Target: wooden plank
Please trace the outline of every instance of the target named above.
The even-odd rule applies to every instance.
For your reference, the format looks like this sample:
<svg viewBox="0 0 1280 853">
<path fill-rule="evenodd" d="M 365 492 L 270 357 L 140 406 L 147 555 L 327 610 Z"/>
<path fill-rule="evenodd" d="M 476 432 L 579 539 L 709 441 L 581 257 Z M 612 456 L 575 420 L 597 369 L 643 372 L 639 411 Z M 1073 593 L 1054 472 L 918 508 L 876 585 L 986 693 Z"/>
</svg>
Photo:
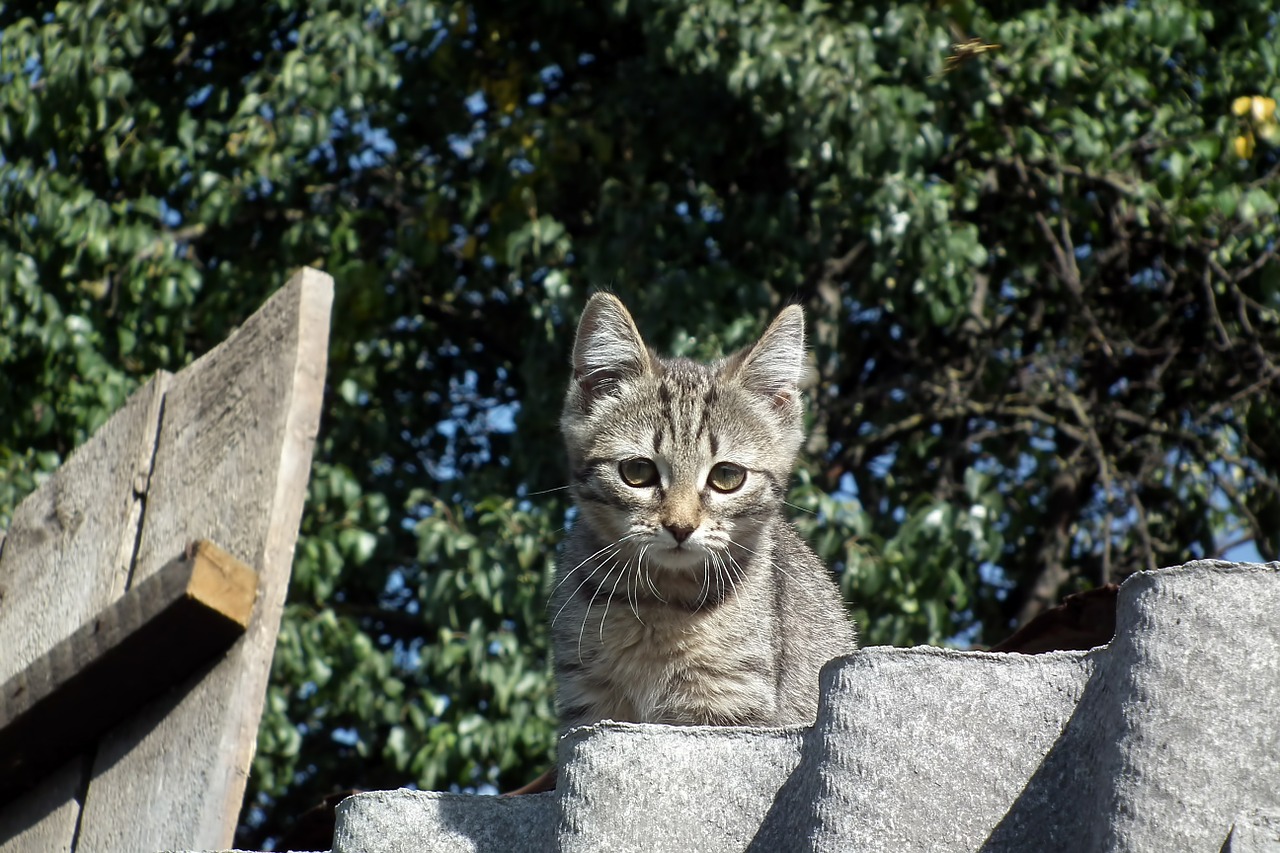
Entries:
<svg viewBox="0 0 1280 853">
<path fill-rule="evenodd" d="M 63 463 L 63 467 L 16 508 L 0 558 L 0 683 L 26 667 L 125 591 L 145 502 L 164 396 L 170 376 L 161 372 L 129 398 L 123 407 Z M 36 789 L 9 807 L 0 808 L 0 851 L 71 849 L 88 766 L 77 759 L 37 785 Z"/>
<path fill-rule="evenodd" d="M 257 588 L 256 573 L 209 542 L 201 541 L 137 586 L 0 688 L 0 804 L 31 788 L 43 776 L 84 749 L 147 702 L 160 696 L 231 645 L 248 626 Z"/>
<path fill-rule="evenodd" d="M 259 594 L 250 628 L 215 668 L 192 679 L 186 688 L 149 706 L 102 741 L 86 797 L 78 847 L 82 850 L 224 849 L 231 845 L 253 751 L 289 574 L 319 420 L 326 362 L 332 278 L 312 270 L 301 271 L 234 335 L 176 377 L 168 392 L 134 578 L 148 578 L 189 538 L 208 538 L 259 571 Z"/>
<path fill-rule="evenodd" d="M 171 377 L 162 373 L 129 398 L 124 407 L 67 459 L 57 472 L 19 505 L 7 532 L 0 573 L 0 684 L 15 675 L 125 592 L 148 484 L 165 387 Z"/>
<path fill-rule="evenodd" d="M 34 853 L 38 851 L 68 851 L 72 849 L 77 818 L 80 812 L 80 803 L 78 797 L 89 769 L 84 758 L 78 756 L 48 776 L 33 790 L 20 797 L 0 813 L 0 853 Z"/>
</svg>

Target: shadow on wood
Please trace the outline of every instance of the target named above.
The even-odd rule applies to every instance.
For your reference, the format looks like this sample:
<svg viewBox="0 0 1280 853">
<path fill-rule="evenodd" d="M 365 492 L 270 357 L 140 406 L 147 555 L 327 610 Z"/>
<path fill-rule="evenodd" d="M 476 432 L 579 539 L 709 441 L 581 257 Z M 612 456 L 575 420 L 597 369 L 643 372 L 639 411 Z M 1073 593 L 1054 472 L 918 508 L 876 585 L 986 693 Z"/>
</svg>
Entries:
<svg viewBox="0 0 1280 853">
<path fill-rule="evenodd" d="M 127 594 L 0 687 L 0 806 L 34 785 L 40 778 L 88 747 L 110 729 L 185 678 L 240 637 L 248 625 L 257 590 L 257 574 L 210 542 L 201 541 Z"/>
<path fill-rule="evenodd" d="M 18 776 L 35 787 L 0 810 L 0 853 L 229 848 L 252 757 L 297 536 L 323 397 L 333 283 L 328 275 L 304 268 L 223 342 L 176 375 L 159 373 L 16 509 L 0 553 L 0 680 L 6 691 L 2 719 L 20 728 L 0 750 L 0 783 Z M 220 622 L 191 607 L 194 599 L 243 602 L 243 589 L 201 572 L 185 577 L 173 562 L 192 539 L 209 539 L 254 571 L 257 587 L 248 609 Z M 123 718 L 106 732 L 110 719 L 93 722 L 99 733 L 62 765 L 27 741 L 62 731 L 82 743 L 88 716 Z M 162 657 L 138 668 L 176 667 L 169 674 L 132 672 L 125 663 L 146 644 Z M 167 679 L 170 688 L 149 705 L 130 695 L 131 712 L 111 703 L 121 694 L 139 692 Z M 208 643 L 193 671 L 186 644 Z M 96 660 L 80 685 L 70 669 Z M 174 638 L 198 620 L 205 629 Z M 185 659 L 181 672 L 169 656 Z"/>
</svg>

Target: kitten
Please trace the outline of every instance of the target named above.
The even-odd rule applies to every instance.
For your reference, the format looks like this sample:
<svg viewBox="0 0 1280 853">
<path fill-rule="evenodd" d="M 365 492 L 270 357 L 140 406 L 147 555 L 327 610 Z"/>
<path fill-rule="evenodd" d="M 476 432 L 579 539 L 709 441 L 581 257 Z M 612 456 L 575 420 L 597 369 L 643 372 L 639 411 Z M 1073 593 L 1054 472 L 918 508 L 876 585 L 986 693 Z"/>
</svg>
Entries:
<svg viewBox="0 0 1280 853">
<path fill-rule="evenodd" d="M 625 306 L 611 294 L 597 294 L 587 303 L 573 349 L 573 373 L 562 416 L 577 515 L 563 545 L 549 608 L 561 719 L 565 728 L 606 719 L 670 724 L 777 725 L 813 722 L 817 712 L 819 668 L 828 660 L 855 650 L 855 635 L 832 575 L 783 516 L 782 506 L 803 434 L 800 382 L 805 361 L 803 312 L 797 306 L 786 307 L 755 345 L 707 366 L 685 359 L 661 359 L 646 346 Z"/>
</svg>

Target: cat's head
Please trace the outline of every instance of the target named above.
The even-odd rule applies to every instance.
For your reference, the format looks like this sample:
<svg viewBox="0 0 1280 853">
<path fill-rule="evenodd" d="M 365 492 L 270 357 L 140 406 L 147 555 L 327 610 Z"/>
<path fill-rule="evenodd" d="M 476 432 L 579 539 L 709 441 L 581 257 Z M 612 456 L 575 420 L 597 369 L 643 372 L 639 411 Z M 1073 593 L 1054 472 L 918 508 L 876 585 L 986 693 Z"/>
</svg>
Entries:
<svg viewBox="0 0 1280 853">
<path fill-rule="evenodd" d="M 587 302 L 573 348 L 573 372 L 561 420 L 581 523 L 588 524 L 603 543 L 625 540 L 633 553 L 643 549 L 649 562 L 676 570 L 700 568 L 733 545 L 754 550 L 763 524 L 777 517 L 803 436 L 803 412 L 798 386 L 805 369 L 804 321 L 799 306 L 786 307 L 755 344 L 709 365 L 683 359 L 662 359 L 646 346 L 625 306 L 613 295 L 597 294 Z"/>
</svg>

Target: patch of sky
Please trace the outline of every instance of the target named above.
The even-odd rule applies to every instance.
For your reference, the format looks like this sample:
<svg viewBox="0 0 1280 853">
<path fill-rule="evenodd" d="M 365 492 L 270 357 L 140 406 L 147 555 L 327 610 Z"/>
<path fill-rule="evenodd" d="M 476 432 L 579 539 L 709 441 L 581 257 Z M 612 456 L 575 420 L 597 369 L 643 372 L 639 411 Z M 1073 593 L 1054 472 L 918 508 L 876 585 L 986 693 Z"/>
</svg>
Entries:
<svg viewBox="0 0 1280 853">
<path fill-rule="evenodd" d="M 434 54 L 448 37 L 448 30 L 442 22 L 436 25 L 436 28 L 430 39 L 422 49 L 426 57 Z"/>
<path fill-rule="evenodd" d="M 40 80 L 43 75 L 43 65 L 41 56 L 38 54 L 33 54 L 24 60 L 22 68 L 22 72 L 28 79 L 28 84 L 34 84 Z"/>
<path fill-rule="evenodd" d="M 951 648 L 966 650 L 974 648 L 980 638 L 982 630 L 982 625 L 976 622 L 974 614 L 971 608 L 957 612 L 952 615 L 953 620 L 968 626 L 943 640 L 944 645 Z"/>
<path fill-rule="evenodd" d="M 1014 475 L 1018 480 L 1022 481 L 1031 477 L 1040 466 L 1039 460 L 1034 455 L 1023 453 L 1019 454 L 1017 468 Z M 1049 452 L 1057 446 L 1051 443 L 1047 443 L 1047 448 L 1043 448 L 1044 452 Z M 1034 436 L 1029 440 L 1034 444 L 1038 439 Z"/>
<path fill-rule="evenodd" d="M 1167 282 L 1167 278 L 1161 269 L 1153 267 L 1147 267 L 1138 271 L 1130 276 L 1130 283 L 1136 287 L 1146 290 L 1154 290 L 1159 289 Z"/>
<path fill-rule="evenodd" d="M 207 84 L 198 89 L 186 98 L 185 103 L 188 108 L 195 109 L 206 103 L 213 91 L 213 85 Z"/>
<path fill-rule="evenodd" d="M 1264 562 L 1255 540 L 1249 540 L 1235 545 L 1227 549 L 1223 554 L 1222 559 L 1231 561 L 1255 563 Z"/>
<path fill-rule="evenodd" d="M 420 331 L 424 325 L 424 318 L 420 315 L 398 317 L 393 323 L 392 327 L 394 331 L 411 333 Z"/>
<path fill-rule="evenodd" d="M 159 199 L 160 220 L 163 225 L 168 228 L 176 228 L 182 223 L 183 218 L 179 212 L 168 204 L 164 198 Z"/>
<path fill-rule="evenodd" d="M 539 76 L 544 86 L 551 88 L 557 87 L 562 82 L 564 75 L 562 68 L 557 63 L 553 63 L 539 70 Z"/>
<path fill-rule="evenodd" d="M 466 135 L 454 134 L 449 134 L 446 138 L 449 147 L 458 158 L 466 160 L 471 158 L 475 152 L 475 143 L 479 138 L 474 131 Z"/>
<path fill-rule="evenodd" d="M 896 460 L 897 446 L 885 452 L 878 455 L 867 462 L 866 467 L 868 472 L 877 479 L 884 479 L 888 474 L 893 465 Z"/>
<path fill-rule="evenodd" d="M 993 588 L 996 600 L 1002 602 L 1006 600 L 1011 592 L 1017 588 L 1017 584 L 1010 579 L 1002 567 L 992 562 L 982 562 L 978 568 L 979 579 L 985 585 Z"/>
<path fill-rule="evenodd" d="M 385 128 L 375 128 L 370 125 L 367 118 L 363 118 L 351 128 L 360 137 L 362 148 L 358 153 L 351 155 L 348 159 L 349 166 L 355 171 L 365 168 L 372 168 L 380 165 L 397 150 L 395 143 Z"/>
<path fill-rule="evenodd" d="M 330 731 L 330 739 L 336 743 L 348 747 L 354 747 L 360 740 L 359 735 L 357 730 L 351 727 L 340 727 Z"/>
<path fill-rule="evenodd" d="M 850 472 L 845 472 L 841 476 L 838 482 L 836 490 L 832 493 L 832 497 L 839 501 L 854 502 L 858 500 L 859 492 L 856 480 Z"/>
<path fill-rule="evenodd" d="M 247 186 L 245 194 L 248 199 L 255 200 L 268 198 L 274 190 L 274 184 L 264 176 L 259 176 L 257 180 Z"/>
<path fill-rule="evenodd" d="M 865 307 L 859 306 L 850 312 L 850 321 L 855 324 L 860 325 L 877 325 L 883 321 L 884 314 L 884 310 L 882 306 L 869 306 Z"/>
<path fill-rule="evenodd" d="M 704 247 L 707 253 L 707 259 L 712 262 L 720 261 L 722 258 L 722 253 L 718 242 L 709 236 L 704 241 Z"/>
<path fill-rule="evenodd" d="M 426 642 L 421 638 L 416 638 L 408 643 L 396 642 L 392 650 L 392 658 L 394 665 L 402 671 L 412 673 L 422 668 L 422 656 L 421 651 Z M 407 608 L 408 612 L 416 614 L 419 610 L 417 599 L 410 601 Z"/>
</svg>

